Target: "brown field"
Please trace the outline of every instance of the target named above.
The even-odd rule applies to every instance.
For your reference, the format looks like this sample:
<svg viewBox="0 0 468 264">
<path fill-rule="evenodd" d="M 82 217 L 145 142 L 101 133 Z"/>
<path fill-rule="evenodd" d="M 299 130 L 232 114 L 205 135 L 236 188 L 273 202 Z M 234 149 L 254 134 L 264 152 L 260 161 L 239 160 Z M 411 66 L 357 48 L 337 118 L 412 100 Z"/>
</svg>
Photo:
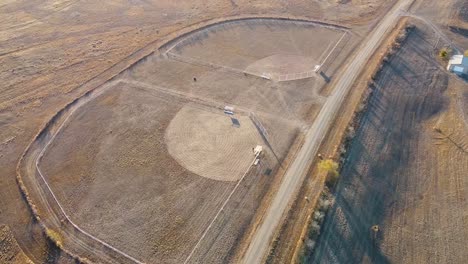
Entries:
<svg viewBox="0 0 468 264">
<path fill-rule="evenodd" d="M 94 261 L 123 261 L 122 257 L 112 260 L 104 256 L 96 257 L 85 249 L 69 230 L 59 224 L 66 217 L 80 228 L 95 239 L 94 247 L 104 242 L 139 261 L 153 263 L 180 263 L 187 260 L 214 263 L 229 261 L 246 228 L 251 221 L 278 168 L 299 132 L 311 123 L 324 98 L 319 93 L 325 82 L 318 76 L 286 82 L 273 82 L 260 77 L 224 69 L 202 60 L 203 56 L 197 57 L 198 63 L 177 60 L 163 55 L 151 55 L 91 94 L 79 99 L 49 125 L 46 131 L 26 154 L 25 161 L 20 164 L 27 188 L 33 190 L 31 195 L 37 202 L 42 218 L 48 227 L 62 228 L 60 242 L 67 248 Z M 238 69 L 247 68 L 249 63 L 271 54 L 294 54 L 314 59 L 318 62 L 332 50 L 327 51 L 324 41 L 328 41 L 327 47 L 335 46 L 342 33 L 316 24 L 287 22 L 257 19 L 243 21 L 227 28 L 237 33 L 239 52 L 235 57 L 236 61 L 248 61 L 244 66 L 237 65 Z M 201 44 L 190 38 L 191 54 L 204 54 L 206 48 L 217 51 L 210 56 L 228 58 L 234 56 L 229 49 L 224 49 L 225 42 L 219 43 L 217 48 L 210 47 L 210 39 L 218 40 L 225 29 L 206 28 L 208 35 Z M 240 56 L 249 50 L 249 41 L 256 30 L 271 40 L 278 38 L 278 42 L 268 50 L 254 58 L 250 55 Z M 251 167 L 253 160 L 252 147 L 263 144 L 265 153 L 259 166 Z M 234 105 L 238 127 L 232 125 L 231 117 L 223 113 L 224 105 Z M 283 39 L 284 35 L 298 43 L 295 47 L 289 46 Z M 39 175 L 30 167 L 39 159 Z M 183 59 L 185 47 L 174 47 Z M 314 41 L 316 36 L 329 32 L 319 42 Z M 297 48 L 305 43 L 310 51 Z"/>
<path fill-rule="evenodd" d="M 146 262 L 182 263 L 235 184 L 235 180 L 246 172 L 253 158 L 251 147 L 262 143 L 261 138 L 248 118 L 240 118 L 241 126 L 237 128 L 231 126 L 231 120 L 219 110 L 205 109 L 171 97 L 121 84 L 117 84 L 104 94 L 87 104 L 72 117 L 48 149 L 40 165 L 58 198 L 72 219 L 85 230 L 121 250 Z M 185 142 L 198 139 L 198 144 L 210 145 L 211 155 L 218 153 L 222 157 L 210 159 L 218 163 L 205 170 L 194 169 L 198 175 L 180 166 L 176 159 L 180 158 L 187 162 L 189 158 L 196 159 L 204 152 L 198 148 L 187 148 L 185 156 L 177 155 L 173 158 L 166 149 L 171 149 L 171 139 L 165 141 L 166 133 L 175 133 Z M 248 177 L 253 177 L 246 189 L 247 195 L 238 199 L 237 203 L 246 210 L 234 210 L 233 215 L 242 224 L 255 210 L 248 208 L 257 202 L 250 198 L 260 195 L 261 187 L 268 179 L 261 171 L 272 166 L 268 153 L 259 168 L 253 168 Z M 223 135 L 213 128 L 220 124 L 226 130 L 232 129 L 230 145 L 220 139 L 212 143 L 212 137 Z M 240 176 L 234 171 L 216 171 L 217 165 L 221 169 L 233 167 L 244 162 Z M 181 117 L 185 125 L 185 134 L 180 131 L 173 131 L 167 126 L 177 126 Z M 197 127 L 196 132 L 186 128 L 191 126 Z M 233 241 L 229 242 L 227 237 L 225 244 L 232 246 Z M 227 234 L 235 240 L 235 235 Z M 232 173 L 223 177 L 223 173 Z M 243 141 L 252 142 L 246 145 Z"/>
<path fill-rule="evenodd" d="M 237 69 L 258 76 L 266 76 L 278 79 L 282 75 L 312 72 L 311 65 L 320 64 L 322 59 L 327 55 L 326 51 L 329 51 L 346 31 L 335 27 L 326 27 L 311 23 L 295 21 L 267 20 L 269 19 L 257 20 L 252 19 L 241 21 L 224 23 L 193 34 L 167 46 L 168 55 L 174 55 L 182 60 L 199 61 L 225 67 L 229 69 Z"/>
<path fill-rule="evenodd" d="M 0 262 L 7 264 L 28 264 L 33 263 L 25 254 L 17 243 L 9 227 L 4 225 L 0 225 Z"/>
<path fill-rule="evenodd" d="M 269 115 L 299 123 L 313 120 L 313 113 L 319 109 L 325 98 L 319 94 L 325 83 L 324 79 L 314 74 L 313 78 L 297 78 L 301 80 L 286 82 L 274 82 L 258 77 L 262 74 L 244 74 L 251 65 L 275 55 L 282 57 L 291 56 L 310 59 L 315 62 L 300 70 L 300 73 L 313 71 L 310 66 L 322 62 L 343 34 L 343 29 L 328 28 L 312 23 L 263 19 L 252 19 L 213 26 L 176 41 L 163 48 L 164 56 L 152 55 L 127 71 L 123 79 L 176 90 L 183 93 L 239 107 L 245 111 L 251 111 L 261 115 Z M 338 49 L 331 54 L 343 59 L 349 50 Z M 267 67 L 260 71 L 266 75 L 277 73 Z M 283 60 L 269 62 L 272 67 L 283 65 Z M 283 69 L 284 74 L 295 73 L 294 69 Z M 348 44 L 349 38 L 345 38 L 340 44 Z M 335 66 L 339 63 L 334 62 L 330 65 Z M 327 74 L 334 74 L 330 69 Z M 198 81 L 193 81 L 194 76 Z"/>
<path fill-rule="evenodd" d="M 307 29 L 285 30 L 288 26 L 255 26 L 263 31 L 262 37 L 246 43 L 239 60 L 230 60 L 239 50 L 226 48 L 221 38 L 213 42 L 191 40 L 193 46 L 181 46 L 176 55 L 204 55 L 196 46 L 227 52 L 218 57 L 196 57 L 196 63 L 174 57 L 160 55 L 157 48 L 181 34 L 226 18 L 255 16 L 287 17 L 316 20 L 350 27 L 352 32 L 344 47 L 338 47 L 338 54 L 325 69 L 328 77 L 332 77 L 369 27 L 392 2 L 381 0 L 357 1 L 191 1 L 119 1 L 82 2 L 64 1 L 5 1 L 0 4 L 0 79 L 0 224 L 7 224 L 26 255 L 36 263 L 70 263 L 68 256 L 46 241 L 37 221 L 33 217 L 15 181 L 15 171 L 20 157 L 33 139 L 59 110 L 88 91 L 95 89 L 135 63 L 141 61 L 116 79 L 121 82 L 75 113 L 50 147 L 40 165 L 72 219 L 85 229 L 114 245 L 149 262 L 160 257 L 169 262 L 182 262 L 232 187 L 246 163 L 241 152 L 235 151 L 261 139 L 249 122 L 256 119 L 267 131 L 268 146 L 265 161 L 250 171 L 194 254 L 192 261 L 225 263 L 232 257 L 244 231 L 248 229 L 264 194 L 271 189 L 277 163 L 285 157 L 296 135 L 311 123 L 329 91 L 321 92 L 327 83 L 319 77 L 272 84 L 256 76 L 239 74 L 225 68 L 245 69 L 257 75 L 266 71 L 276 74 L 296 73 L 309 64 L 321 60 L 323 53 L 339 36 L 331 30 L 311 26 L 316 33 L 306 34 Z M 166 129 L 176 115 L 183 128 L 199 134 L 203 130 L 195 125 L 184 127 L 184 120 L 206 116 L 219 132 L 231 127 L 218 112 L 225 102 L 237 106 L 242 133 L 233 133 L 232 143 L 207 145 L 211 149 L 230 150 L 231 158 L 212 156 L 218 162 L 212 166 L 189 159 L 195 155 L 211 153 L 194 144 L 194 155 L 180 155 L 177 146 L 168 150 Z M 60 216 L 48 218 L 57 208 L 49 209 L 39 206 L 51 197 L 34 194 L 36 188 L 31 189 L 45 224 L 60 228 Z M 73 233 L 64 226 L 63 244 L 93 260 L 94 250 L 79 250 L 81 244 L 67 239 Z M 266 41 L 274 44 L 269 51 L 281 51 L 264 58 L 252 58 L 260 53 L 252 45 L 266 45 Z M 237 31 L 246 34 L 242 41 L 255 38 L 255 30 L 243 28 Z M 308 42 L 314 45 L 280 46 L 295 39 Z M 217 138 L 214 131 L 209 137 L 199 136 L 198 140 L 212 140 Z M 234 167 L 239 170 L 231 175 L 219 175 Z M 160 162 L 164 160 L 167 167 L 160 175 Z M 264 175 L 266 168 L 274 168 L 271 176 Z M 191 136 L 174 133 L 175 138 Z M 144 62 L 139 60 L 154 51 Z M 196 76 L 198 80 L 196 86 L 191 79 Z M 313 37 L 318 31 L 323 38 Z M 277 64 L 288 64 L 287 69 Z M 166 174 L 162 186 L 158 185 Z M 209 33 L 215 40 L 218 35 Z M 177 194 L 182 199 L 176 202 Z M 25 184 L 31 184 L 32 177 Z M 213 190 L 212 196 L 206 190 Z"/>
<path fill-rule="evenodd" d="M 337 187 L 335 204 L 328 214 L 318 244 L 308 262 L 319 263 L 465 263 L 468 256 L 465 249 L 468 238 L 467 193 L 468 180 L 466 176 L 468 165 L 466 82 L 457 77 L 448 74 L 436 59 L 435 50 L 437 39 L 429 29 L 420 23 L 411 34 L 407 41 L 385 66 L 377 78 L 375 88 L 350 148 L 341 173 L 341 179 Z M 381 228 L 376 235 L 370 230 L 374 224 Z"/>
</svg>

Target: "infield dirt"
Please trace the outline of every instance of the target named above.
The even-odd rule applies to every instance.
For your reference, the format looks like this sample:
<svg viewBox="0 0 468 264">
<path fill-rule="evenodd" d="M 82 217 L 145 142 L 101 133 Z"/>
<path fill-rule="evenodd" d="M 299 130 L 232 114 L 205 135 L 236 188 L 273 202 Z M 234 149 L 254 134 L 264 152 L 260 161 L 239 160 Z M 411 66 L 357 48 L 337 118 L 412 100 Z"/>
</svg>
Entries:
<svg viewBox="0 0 468 264">
<path fill-rule="evenodd" d="M 170 57 L 151 55 L 107 84 L 101 94 L 77 107 L 62 123 L 51 140 L 45 147 L 46 152 L 38 165 L 51 190 L 45 190 L 46 197 L 56 196 L 48 203 L 57 203 L 76 225 L 92 236 L 143 262 L 181 263 L 189 259 L 208 263 L 228 261 L 247 225 L 251 222 L 256 210 L 297 134 L 313 121 L 313 113 L 319 109 L 323 99 L 319 92 L 324 83 L 318 77 L 279 83 L 213 66 L 209 63 L 197 63 L 175 60 Z M 329 47 L 338 41 L 339 34 L 319 25 L 288 22 L 281 27 L 265 29 L 265 25 L 271 25 L 271 20 L 247 20 L 228 29 L 238 31 L 239 39 L 248 42 L 249 36 L 239 29 L 249 25 L 271 38 L 296 30 L 309 32 L 309 38 L 326 29 L 333 38 L 329 39 Z M 303 55 L 304 51 L 283 49 L 280 41 L 263 55 L 292 53 Z M 260 165 L 252 167 L 255 157 L 251 149 L 262 144 L 265 150 L 260 159 Z M 233 56 L 221 45 L 212 54 L 228 58 Z M 197 45 L 192 39 L 192 53 L 204 52 L 206 44 Z M 60 243 L 72 248 L 72 239 L 64 232 Z M 223 105 L 234 106 L 235 115 L 223 114 Z M 208 43 L 226 28 L 213 30 L 208 27 L 207 32 L 215 32 L 213 37 L 204 38 Z M 95 261 L 93 256 L 78 248 L 79 255 Z M 248 50 L 248 46 L 240 40 L 239 50 Z M 34 183 L 34 175 L 30 175 L 26 185 Z M 327 51 L 319 41 L 316 47 L 322 47 L 322 55 Z M 250 56 L 237 56 L 236 61 Z M 316 58 L 319 53 L 306 56 Z M 45 204 L 38 207 L 45 212 Z M 48 215 L 42 214 L 46 222 Z M 308 40 L 310 47 L 315 43 Z"/>
<path fill-rule="evenodd" d="M 73 220 L 88 232 L 131 255 L 136 256 L 146 262 L 181 263 L 192 248 L 235 184 L 229 178 L 213 180 L 195 174 L 182 167 L 167 151 L 165 139 L 166 129 L 173 117 L 184 113 L 183 101 L 121 84 L 82 107 L 85 108 L 71 118 L 70 122 L 52 144 L 43 159 L 41 166 L 54 191 Z M 238 198 L 237 204 L 246 209 L 232 212 L 242 225 L 245 214 L 252 214 L 256 210 L 247 210 L 257 202 L 251 198 L 258 195 L 268 177 L 262 174 L 262 169 L 271 166 L 268 157 L 262 160 L 262 166 L 252 170 L 250 184 L 246 186 L 246 195 Z M 253 138 L 239 138 L 260 143 L 261 139 L 252 125 L 242 125 L 238 130 L 253 128 Z M 241 160 L 246 159 L 249 164 L 253 159 L 250 146 L 235 144 L 231 147 L 244 146 L 250 155 L 236 157 Z M 195 125 L 210 131 L 203 123 L 197 122 Z M 209 110 L 195 108 L 194 111 L 202 111 L 209 114 Z M 187 123 L 198 121 L 186 119 Z M 248 164 L 243 172 L 247 174 Z M 224 116 L 225 120 L 230 123 L 229 118 Z M 204 122 L 214 122 L 211 118 Z M 246 151 L 240 148 L 236 151 Z M 215 175 L 221 177 L 223 173 Z"/>
<path fill-rule="evenodd" d="M 274 1 L 266 3 L 262 1 L 141 1 L 106 1 L 94 2 L 48 1 L 38 4 L 34 1 L 5 1 L 0 7 L 1 18 L 0 35 L 0 75 L 3 83 L 0 98 L 0 223 L 7 223 L 25 254 L 37 263 L 48 262 L 68 263 L 67 256 L 47 243 L 18 189 L 15 179 L 15 169 L 22 152 L 57 112 L 70 102 L 99 86 L 140 59 L 146 52 L 177 36 L 179 31 L 197 29 L 198 23 L 250 14 L 254 17 L 263 15 L 301 17 L 358 27 L 358 32 L 343 50 L 330 68 L 330 73 L 334 72 L 366 30 L 370 23 L 390 5 L 390 1 L 349 1 L 343 4 L 332 1 Z M 108 127 L 116 126 L 113 122 L 123 116 L 103 110 L 96 114 L 97 120 L 86 120 L 90 130 L 96 132 L 95 137 L 83 138 L 90 131 L 81 131 L 82 127 L 63 133 L 75 133 L 80 140 L 70 139 L 78 144 L 61 150 L 60 165 L 52 164 L 44 158 L 44 169 L 66 174 L 69 168 L 70 181 L 79 187 L 75 190 L 64 180 L 55 175 L 60 190 L 56 194 L 62 196 L 67 206 L 73 206 L 78 202 L 67 195 L 66 190 L 94 206 L 85 196 L 115 198 L 114 193 L 103 187 L 103 179 L 110 180 L 110 187 L 122 186 L 124 180 L 133 181 L 121 174 L 122 179 L 98 173 L 95 168 L 104 168 L 114 171 L 122 167 L 122 172 L 132 176 L 130 167 L 141 168 L 156 161 L 148 154 L 163 144 L 161 129 L 169 124 L 169 115 L 175 115 L 178 108 L 160 98 L 168 96 L 178 102 L 180 96 L 159 90 L 158 100 L 140 91 L 135 94 L 151 105 L 151 101 L 169 105 L 170 113 L 161 113 L 155 108 L 148 107 L 161 123 L 151 141 L 145 147 L 127 136 L 118 140 L 133 144 L 143 153 L 132 152 L 132 148 L 120 149 L 112 144 L 113 136 L 108 134 Z M 268 135 L 276 157 L 267 157 L 273 164 L 286 155 L 295 135 L 312 121 L 323 100 L 318 81 L 305 79 L 269 87 L 251 76 L 243 78 L 231 77 L 221 71 L 200 67 L 193 72 L 202 71 L 213 77 L 201 78 L 200 83 L 209 88 L 206 92 L 223 86 L 222 78 L 239 86 L 258 86 L 239 99 L 250 103 L 243 108 L 256 109 L 256 115 L 267 130 L 272 131 Z M 202 257 L 220 261 L 227 260 L 232 253 L 225 250 L 238 242 L 240 230 L 249 229 L 249 219 L 262 199 L 264 192 L 270 189 L 271 177 L 246 177 L 243 189 L 232 197 L 232 205 L 215 224 L 217 232 L 200 246 L 208 252 L 198 252 L 194 259 Z M 177 70 L 183 65 L 172 60 L 175 66 L 166 68 L 171 71 L 167 79 L 161 78 L 167 71 L 161 66 L 156 83 L 151 83 L 151 77 L 146 84 L 155 85 L 169 84 L 166 88 L 182 91 L 174 82 L 191 83 L 194 73 L 181 78 Z M 119 104 L 114 106 L 130 117 L 126 126 L 139 119 L 129 116 L 146 110 L 135 105 L 131 106 L 114 97 Z M 111 167 L 102 152 L 91 150 L 93 146 L 113 151 L 120 158 L 114 161 L 120 166 Z M 252 96 L 262 96 L 272 92 L 276 94 L 271 106 L 256 104 L 251 100 Z M 134 129 L 114 128 L 124 135 L 131 132 L 138 136 L 155 123 L 148 122 L 148 127 L 138 123 Z M 147 254 L 148 259 L 172 250 L 177 241 L 168 246 L 153 244 L 155 255 Z M 291 56 L 270 58 L 253 65 L 261 68 L 279 61 L 286 62 Z M 79 211 L 71 208 L 73 213 L 84 218 L 98 215 L 96 207 Z M 104 212 L 103 216 L 111 222 L 104 228 L 115 228 L 120 223 Z M 95 189 L 84 187 L 93 180 L 101 181 Z M 118 204 L 114 212 L 129 208 L 128 204 Z M 258 173 L 262 173 L 269 167 L 261 162 Z M 88 110 L 76 112 L 85 121 Z M 122 88 L 117 94 L 127 94 L 131 99 L 132 93 Z M 175 165 L 170 171 L 189 173 Z M 137 198 L 147 198 L 148 193 L 136 193 Z M 209 179 L 198 176 L 197 185 Z M 292 101 L 282 104 L 280 95 Z M 210 83 L 217 80 L 219 86 L 210 88 Z M 74 165 L 70 157 L 77 153 L 85 156 L 73 157 Z M 127 230 L 130 237 L 141 238 Z M 128 155 L 118 155 L 120 151 L 128 151 Z M 101 231 L 91 225 L 83 227 Z M 169 242 L 177 235 L 169 234 Z M 300 87 L 309 88 L 301 94 Z M 136 201 L 134 210 L 141 209 Z M 122 238 L 116 238 L 117 243 L 123 243 Z M 139 250 L 128 244 L 129 250 Z M 182 257 L 176 254 L 174 258 L 180 261 Z M 136 178 L 141 185 L 145 179 Z M 183 97 L 193 105 L 185 93 Z M 218 185 L 231 185 L 228 181 Z M 269 111 L 280 116 L 270 115 Z M 124 80 L 136 81 L 130 78 Z"/>
</svg>

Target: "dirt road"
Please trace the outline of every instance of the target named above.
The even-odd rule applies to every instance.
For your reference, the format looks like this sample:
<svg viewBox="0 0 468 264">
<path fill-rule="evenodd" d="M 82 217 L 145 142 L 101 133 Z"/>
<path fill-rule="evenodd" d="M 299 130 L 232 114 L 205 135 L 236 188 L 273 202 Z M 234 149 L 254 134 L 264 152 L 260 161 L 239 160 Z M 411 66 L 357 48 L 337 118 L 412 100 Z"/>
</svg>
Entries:
<svg viewBox="0 0 468 264">
<path fill-rule="evenodd" d="M 323 139 L 339 110 L 351 86 L 361 71 L 372 54 L 382 41 L 386 35 L 398 21 L 401 10 L 407 10 L 413 0 L 400 0 L 371 33 L 368 38 L 364 40 L 363 44 L 354 59 L 345 70 L 336 84 L 333 94 L 328 99 L 324 105 L 311 128 L 307 133 L 304 144 L 294 161 L 289 168 L 268 211 L 265 216 L 263 221 L 253 236 L 243 260 L 244 263 L 261 263 L 268 251 L 270 242 L 273 237 L 275 229 L 278 227 L 287 208 L 304 179 L 312 161 Z"/>
</svg>

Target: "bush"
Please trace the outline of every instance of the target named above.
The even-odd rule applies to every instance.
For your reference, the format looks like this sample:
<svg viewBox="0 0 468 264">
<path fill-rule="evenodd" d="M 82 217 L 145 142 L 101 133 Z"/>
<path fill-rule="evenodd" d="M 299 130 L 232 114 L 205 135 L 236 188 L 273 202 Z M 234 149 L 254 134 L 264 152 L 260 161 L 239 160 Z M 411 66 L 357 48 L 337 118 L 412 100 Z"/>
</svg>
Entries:
<svg viewBox="0 0 468 264">
<path fill-rule="evenodd" d="M 439 56 L 442 60 L 447 61 L 450 59 L 452 51 L 448 48 L 442 48 L 439 52 Z"/>
<path fill-rule="evenodd" d="M 61 235 L 57 232 L 51 229 L 47 228 L 46 229 L 46 236 L 60 248 L 62 248 L 62 239 Z"/>
<path fill-rule="evenodd" d="M 323 212 L 326 212 L 329 208 L 331 204 L 330 199 L 329 201 L 326 197 L 322 197 L 319 201 L 319 207 L 318 209 Z"/>
<path fill-rule="evenodd" d="M 327 174 L 326 185 L 330 188 L 334 187 L 337 181 L 339 176 L 338 169 L 338 163 L 334 161 L 331 159 L 325 159 L 327 160 L 322 160 L 318 165 L 320 170 L 326 172 Z"/>
<path fill-rule="evenodd" d="M 312 222 L 309 228 L 309 239 L 317 239 L 320 234 L 320 230 L 321 228 L 320 224 L 316 221 L 312 221 Z"/>
<path fill-rule="evenodd" d="M 319 222 L 320 222 L 324 219 L 325 215 L 325 213 L 319 211 L 315 211 L 317 212 L 314 212 L 313 219 Z"/>
</svg>

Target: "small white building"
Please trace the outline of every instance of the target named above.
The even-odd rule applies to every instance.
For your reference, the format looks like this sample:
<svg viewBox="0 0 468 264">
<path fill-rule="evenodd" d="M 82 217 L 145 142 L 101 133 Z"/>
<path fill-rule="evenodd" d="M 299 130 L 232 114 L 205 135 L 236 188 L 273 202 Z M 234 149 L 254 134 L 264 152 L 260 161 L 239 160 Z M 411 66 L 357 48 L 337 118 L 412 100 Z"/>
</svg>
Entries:
<svg viewBox="0 0 468 264">
<path fill-rule="evenodd" d="M 262 146 L 258 145 L 254 148 L 253 147 L 253 151 L 255 156 L 259 156 L 263 150 Z"/>
<path fill-rule="evenodd" d="M 224 113 L 230 115 L 234 115 L 234 107 L 229 106 L 225 106 L 224 109 Z"/>
<path fill-rule="evenodd" d="M 447 70 L 454 73 L 458 75 L 468 75 L 468 56 L 460 55 L 454 55 L 449 61 L 447 68 Z"/>
</svg>

